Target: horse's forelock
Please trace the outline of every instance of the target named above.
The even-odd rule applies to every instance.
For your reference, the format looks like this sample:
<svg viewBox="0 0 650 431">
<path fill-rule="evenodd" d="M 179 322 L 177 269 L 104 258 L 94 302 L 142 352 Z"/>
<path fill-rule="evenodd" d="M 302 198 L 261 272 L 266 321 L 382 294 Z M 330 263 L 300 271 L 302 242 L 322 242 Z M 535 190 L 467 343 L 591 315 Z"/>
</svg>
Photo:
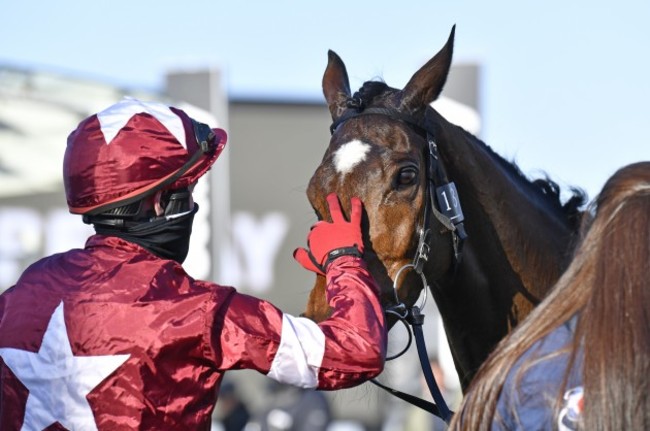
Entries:
<svg viewBox="0 0 650 431">
<path fill-rule="evenodd" d="M 371 105 L 375 100 L 379 96 L 383 94 L 391 88 L 383 81 L 375 80 L 377 81 L 368 81 L 364 82 L 360 89 L 356 92 L 354 94 L 351 99 L 362 103 L 361 107 L 362 109 Z"/>
</svg>

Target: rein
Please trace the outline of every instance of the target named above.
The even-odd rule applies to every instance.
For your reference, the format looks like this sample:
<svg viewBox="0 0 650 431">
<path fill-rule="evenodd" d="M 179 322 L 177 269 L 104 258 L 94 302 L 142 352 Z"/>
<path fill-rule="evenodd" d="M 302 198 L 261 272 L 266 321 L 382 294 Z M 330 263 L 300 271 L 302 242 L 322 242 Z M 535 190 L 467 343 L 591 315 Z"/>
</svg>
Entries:
<svg viewBox="0 0 650 431">
<path fill-rule="evenodd" d="M 451 233 L 454 255 L 454 271 L 462 258 L 463 243 L 467 237 L 463 222 L 464 218 L 455 185 L 448 180 L 444 167 L 440 162 L 433 132 L 412 117 L 393 109 L 383 108 L 364 108 L 361 102 L 355 98 L 348 100 L 348 108 L 330 127 L 330 133 L 334 134 L 339 125 L 352 118 L 365 115 L 384 115 L 404 122 L 425 136 L 428 144 L 428 157 L 425 157 L 427 174 L 425 206 L 422 225 L 418 228 L 419 234 L 418 247 L 412 262 L 399 269 L 394 280 L 395 305 L 387 308 L 386 312 L 395 315 L 409 330 L 409 341 L 403 351 L 385 360 L 395 359 L 407 351 L 412 341 L 411 330 L 415 337 L 420 363 L 427 385 L 435 404 L 412 395 L 404 393 L 384 385 L 373 379 L 372 383 L 399 398 L 437 416 L 449 424 L 453 413 L 447 405 L 435 380 L 428 357 L 422 328 L 424 317 L 418 306 L 408 307 L 400 301 L 397 292 L 398 281 L 403 270 L 412 269 L 421 277 L 425 296 L 422 305 L 426 302 L 427 289 L 429 288 L 423 269 L 430 256 L 431 247 L 429 243 L 432 233 L 430 225 L 432 215 Z"/>
</svg>

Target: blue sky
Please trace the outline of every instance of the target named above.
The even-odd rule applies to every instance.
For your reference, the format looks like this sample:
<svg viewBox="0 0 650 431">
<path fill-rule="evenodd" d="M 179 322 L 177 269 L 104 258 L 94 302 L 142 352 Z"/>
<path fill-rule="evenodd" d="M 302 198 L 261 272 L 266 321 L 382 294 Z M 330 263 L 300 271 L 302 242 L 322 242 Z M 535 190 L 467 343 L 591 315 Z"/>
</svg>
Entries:
<svg viewBox="0 0 650 431">
<path fill-rule="evenodd" d="M 370 78 L 381 77 L 391 86 L 399 87 L 444 44 L 452 26 L 456 23 L 455 63 L 474 62 L 481 66 L 481 108 L 484 126 L 480 137 L 504 157 L 515 160 L 526 174 L 536 176 L 544 171 L 561 184 L 584 187 L 592 198 L 609 175 L 626 163 L 650 159 L 650 140 L 647 135 L 650 112 L 650 2 L 644 0 L 607 2 L 551 0 L 545 2 L 467 1 L 304 1 L 151 1 L 117 0 L 37 2 L 33 0 L 9 1 L 0 1 L 0 63 L 58 71 L 132 87 L 161 88 L 166 71 L 189 68 L 220 67 L 226 72 L 229 93 L 242 96 L 322 100 L 320 85 L 329 49 L 335 50 L 346 63 L 353 88 Z"/>
</svg>

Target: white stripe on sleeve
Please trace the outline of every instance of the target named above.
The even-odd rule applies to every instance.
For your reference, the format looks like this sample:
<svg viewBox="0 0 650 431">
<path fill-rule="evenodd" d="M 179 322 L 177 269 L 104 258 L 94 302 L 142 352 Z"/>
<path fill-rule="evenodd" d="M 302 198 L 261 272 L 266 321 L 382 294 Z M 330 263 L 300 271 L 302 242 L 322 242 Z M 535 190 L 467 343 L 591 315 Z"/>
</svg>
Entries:
<svg viewBox="0 0 650 431">
<path fill-rule="evenodd" d="M 310 319 L 283 314 L 282 328 L 280 345 L 274 358 L 267 376 L 277 381 L 305 388 L 315 388 L 318 384 L 318 375 L 325 351 L 325 335 L 317 324 Z"/>
</svg>

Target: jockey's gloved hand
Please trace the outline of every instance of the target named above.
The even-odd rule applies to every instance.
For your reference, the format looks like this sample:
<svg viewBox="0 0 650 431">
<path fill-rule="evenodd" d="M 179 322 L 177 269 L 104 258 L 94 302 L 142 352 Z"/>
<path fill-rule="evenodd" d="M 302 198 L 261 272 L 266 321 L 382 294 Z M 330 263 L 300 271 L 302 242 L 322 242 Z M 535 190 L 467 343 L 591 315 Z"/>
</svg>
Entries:
<svg viewBox="0 0 650 431">
<path fill-rule="evenodd" d="M 358 197 L 351 198 L 351 211 L 349 223 L 344 216 L 337 195 L 333 193 L 327 196 L 327 200 L 332 222 L 320 221 L 313 225 L 311 230 L 307 237 L 308 249 L 298 248 L 294 251 L 293 257 L 306 269 L 324 275 L 329 264 L 338 257 L 348 255 L 361 256 L 363 252 L 363 244 L 361 230 L 362 203 Z"/>
</svg>

